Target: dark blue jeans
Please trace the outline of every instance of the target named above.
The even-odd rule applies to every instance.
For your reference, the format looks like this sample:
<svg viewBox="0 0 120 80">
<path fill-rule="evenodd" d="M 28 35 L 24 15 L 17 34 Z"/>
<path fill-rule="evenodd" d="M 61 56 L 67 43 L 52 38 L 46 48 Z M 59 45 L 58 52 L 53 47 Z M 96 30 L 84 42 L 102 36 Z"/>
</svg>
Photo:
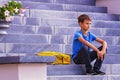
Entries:
<svg viewBox="0 0 120 80">
<path fill-rule="evenodd" d="M 83 46 L 79 51 L 78 54 L 73 60 L 75 64 L 85 64 L 86 70 L 92 69 L 92 67 L 91 62 L 96 59 L 96 60 L 94 64 L 93 69 L 95 69 L 99 70 L 101 68 L 103 60 L 98 59 L 97 52 L 95 51 L 90 51 L 92 52 L 89 51 L 87 46 Z M 102 49 L 102 46 L 98 48 L 101 52 Z"/>
</svg>

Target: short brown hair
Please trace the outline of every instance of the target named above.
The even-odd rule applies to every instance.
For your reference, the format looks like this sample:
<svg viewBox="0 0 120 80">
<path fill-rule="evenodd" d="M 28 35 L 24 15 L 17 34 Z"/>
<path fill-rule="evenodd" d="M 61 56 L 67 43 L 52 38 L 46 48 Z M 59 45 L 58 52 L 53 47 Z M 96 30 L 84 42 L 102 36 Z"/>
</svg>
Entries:
<svg viewBox="0 0 120 80">
<path fill-rule="evenodd" d="M 83 14 L 79 16 L 78 19 L 78 23 L 82 22 L 83 24 L 84 20 L 90 20 L 91 21 L 90 17 L 88 15 L 84 14 Z"/>
</svg>

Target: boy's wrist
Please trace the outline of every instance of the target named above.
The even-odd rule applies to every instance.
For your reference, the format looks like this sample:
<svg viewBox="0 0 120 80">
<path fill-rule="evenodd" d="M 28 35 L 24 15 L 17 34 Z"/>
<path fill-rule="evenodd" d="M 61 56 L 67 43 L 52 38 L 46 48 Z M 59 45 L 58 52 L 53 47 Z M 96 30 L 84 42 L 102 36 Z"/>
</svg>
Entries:
<svg viewBox="0 0 120 80">
<path fill-rule="evenodd" d="M 97 51 L 98 55 L 100 52 L 98 49 Z"/>
</svg>

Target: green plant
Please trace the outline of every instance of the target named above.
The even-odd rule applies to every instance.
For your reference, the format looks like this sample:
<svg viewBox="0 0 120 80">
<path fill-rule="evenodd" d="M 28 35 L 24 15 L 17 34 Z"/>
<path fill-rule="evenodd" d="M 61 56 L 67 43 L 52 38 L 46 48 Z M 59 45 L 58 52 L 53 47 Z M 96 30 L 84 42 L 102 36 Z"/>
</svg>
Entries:
<svg viewBox="0 0 120 80">
<path fill-rule="evenodd" d="M 0 7 L 0 20 L 11 21 L 13 20 L 13 16 L 16 15 L 24 15 L 21 13 L 25 10 L 23 10 L 21 2 L 17 2 L 17 1 L 12 0 L 10 1 L 6 4 Z"/>
</svg>

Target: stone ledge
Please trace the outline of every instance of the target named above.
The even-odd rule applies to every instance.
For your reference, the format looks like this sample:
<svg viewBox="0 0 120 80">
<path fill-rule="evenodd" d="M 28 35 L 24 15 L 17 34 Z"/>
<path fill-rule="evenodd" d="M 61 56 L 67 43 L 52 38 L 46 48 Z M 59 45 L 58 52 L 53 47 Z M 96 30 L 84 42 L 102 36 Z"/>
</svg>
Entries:
<svg viewBox="0 0 120 80">
<path fill-rule="evenodd" d="M 56 56 L 39 56 L 33 55 L 19 56 L 8 56 L 4 55 L 6 56 L 0 56 L 0 64 L 6 64 L 19 63 L 49 63 L 54 62 L 56 58 L 54 57 Z"/>
</svg>

